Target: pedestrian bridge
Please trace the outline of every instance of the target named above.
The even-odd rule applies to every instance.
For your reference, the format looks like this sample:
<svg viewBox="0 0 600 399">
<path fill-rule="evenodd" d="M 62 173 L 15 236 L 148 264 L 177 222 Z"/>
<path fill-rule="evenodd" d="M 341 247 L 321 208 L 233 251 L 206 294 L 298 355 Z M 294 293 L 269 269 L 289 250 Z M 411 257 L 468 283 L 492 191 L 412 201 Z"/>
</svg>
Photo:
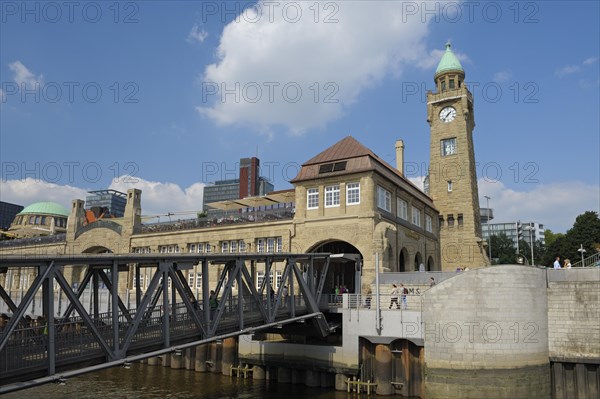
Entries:
<svg viewBox="0 0 600 399">
<path fill-rule="evenodd" d="M 321 335 L 327 336 L 332 328 L 321 312 L 328 309 L 328 297 L 322 293 L 329 266 L 329 254 L 220 254 L 210 255 L 188 254 L 97 254 L 69 256 L 9 256 L 0 258 L 0 273 L 8 273 L 17 269 L 35 270 L 35 277 L 30 287 L 15 296 L 0 286 L 0 295 L 12 313 L 11 318 L 0 320 L 0 394 L 41 384 L 66 377 L 167 353 L 176 352 L 188 347 L 285 324 L 310 320 Z M 132 279 L 135 287 L 140 287 L 140 268 L 155 271 L 145 292 L 135 288 L 135 306 L 126 306 L 123 287 Z M 284 264 L 280 288 L 287 284 L 287 291 L 271 289 L 271 280 L 265 277 L 259 287 L 253 279 L 257 270 L 264 270 L 264 276 L 269 276 L 275 262 Z M 183 273 L 200 264 L 202 279 L 202 295 L 195 295 Z M 65 267 L 75 265 L 84 266 L 85 272 L 81 284 L 74 289 L 64 276 Z M 41 304 L 41 316 L 35 320 L 24 316 L 37 299 Z M 108 293 L 108 311 L 101 312 L 100 283 Z M 66 307 L 61 316 L 57 316 L 57 292 L 66 297 Z M 209 306 L 211 290 L 215 292 L 216 306 Z M 216 286 L 210 286 L 209 273 L 217 278 Z M 84 305 L 84 292 L 89 296 Z"/>
</svg>

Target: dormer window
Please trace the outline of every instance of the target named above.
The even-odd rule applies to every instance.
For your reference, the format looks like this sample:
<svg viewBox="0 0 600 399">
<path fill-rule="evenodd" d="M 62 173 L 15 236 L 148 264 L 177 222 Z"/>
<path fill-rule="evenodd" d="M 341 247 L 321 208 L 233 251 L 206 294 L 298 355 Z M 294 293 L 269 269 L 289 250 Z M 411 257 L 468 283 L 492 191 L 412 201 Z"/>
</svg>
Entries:
<svg viewBox="0 0 600 399">
<path fill-rule="evenodd" d="M 334 172 L 343 171 L 346 169 L 347 161 L 341 161 L 343 162 L 339 162 L 324 164 L 320 165 L 319 170 L 319 174 L 329 173 Z"/>
</svg>

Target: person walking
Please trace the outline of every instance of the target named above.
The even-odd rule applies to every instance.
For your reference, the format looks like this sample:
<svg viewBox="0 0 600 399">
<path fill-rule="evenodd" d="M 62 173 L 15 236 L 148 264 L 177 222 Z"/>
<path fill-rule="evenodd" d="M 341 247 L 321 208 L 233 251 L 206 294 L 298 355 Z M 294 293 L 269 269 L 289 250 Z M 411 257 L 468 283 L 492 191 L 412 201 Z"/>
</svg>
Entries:
<svg viewBox="0 0 600 399">
<path fill-rule="evenodd" d="M 392 284 L 392 288 L 393 287 L 390 293 L 390 303 L 389 308 L 390 310 L 395 302 L 395 304 L 397 309 L 401 308 L 400 307 L 398 301 L 398 297 L 399 291 L 396 285 L 397 284 Z"/>
</svg>

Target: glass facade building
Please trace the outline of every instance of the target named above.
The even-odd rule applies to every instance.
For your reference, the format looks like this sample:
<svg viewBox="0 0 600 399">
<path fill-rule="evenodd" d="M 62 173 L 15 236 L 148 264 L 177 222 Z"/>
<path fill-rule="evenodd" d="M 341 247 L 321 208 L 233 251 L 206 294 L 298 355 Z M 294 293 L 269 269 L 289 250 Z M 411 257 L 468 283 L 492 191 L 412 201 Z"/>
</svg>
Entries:
<svg viewBox="0 0 600 399">
<path fill-rule="evenodd" d="M 99 190 L 97 191 L 90 191 L 86 197 L 86 209 L 99 208 L 107 209 L 110 215 L 114 217 L 123 217 L 127 201 L 127 194 L 114 190 Z"/>
</svg>

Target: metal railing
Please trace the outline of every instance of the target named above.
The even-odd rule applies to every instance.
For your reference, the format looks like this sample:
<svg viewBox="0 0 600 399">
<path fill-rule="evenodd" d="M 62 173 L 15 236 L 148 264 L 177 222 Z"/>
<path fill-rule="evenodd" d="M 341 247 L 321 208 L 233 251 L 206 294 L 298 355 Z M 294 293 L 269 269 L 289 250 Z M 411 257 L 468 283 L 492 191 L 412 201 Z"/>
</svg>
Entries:
<svg viewBox="0 0 600 399">
<path fill-rule="evenodd" d="M 576 262 L 571 266 L 574 267 L 600 267 L 600 252 L 583 259 L 584 260 Z"/>
<path fill-rule="evenodd" d="M 147 223 L 142 225 L 141 232 L 142 234 L 162 232 L 199 229 L 206 228 L 223 227 L 228 225 L 269 222 L 281 220 L 288 220 L 293 219 L 294 215 L 293 208 L 279 208 L 281 209 L 266 210 L 251 212 L 243 212 L 233 211 L 215 216 L 156 223 Z"/>
</svg>

